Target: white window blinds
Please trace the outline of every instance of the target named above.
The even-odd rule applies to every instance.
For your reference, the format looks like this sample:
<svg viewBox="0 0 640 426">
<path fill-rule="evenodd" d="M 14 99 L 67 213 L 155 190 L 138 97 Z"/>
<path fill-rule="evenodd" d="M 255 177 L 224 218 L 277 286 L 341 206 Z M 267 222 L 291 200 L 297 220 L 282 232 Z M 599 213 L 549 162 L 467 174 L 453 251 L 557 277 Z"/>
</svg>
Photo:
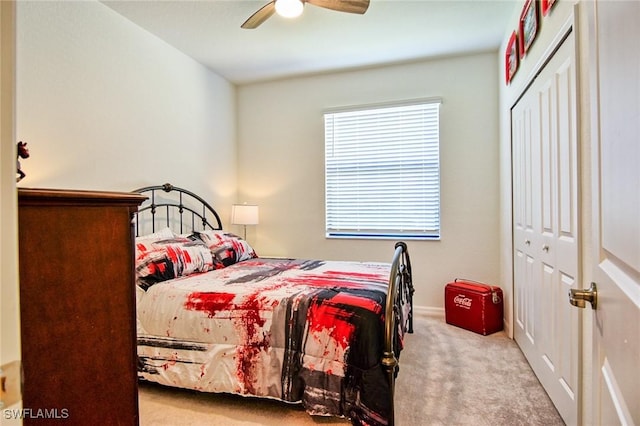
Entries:
<svg viewBox="0 0 640 426">
<path fill-rule="evenodd" d="M 439 112 L 440 100 L 429 100 L 416 103 L 325 113 L 325 176 L 326 232 L 328 237 L 429 238 L 440 238 L 439 142 Z"/>
</svg>

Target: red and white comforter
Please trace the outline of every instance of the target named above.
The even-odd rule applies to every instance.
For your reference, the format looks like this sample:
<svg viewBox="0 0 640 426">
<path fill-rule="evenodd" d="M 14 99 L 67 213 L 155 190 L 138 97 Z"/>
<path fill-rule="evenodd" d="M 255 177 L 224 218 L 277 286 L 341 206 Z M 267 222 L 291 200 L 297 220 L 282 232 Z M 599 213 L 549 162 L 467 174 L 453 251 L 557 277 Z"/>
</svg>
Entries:
<svg viewBox="0 0 640 426">
<path fill-rule="evenodd" d="M 272 398 L 292 402 L 301 402 L 310 414 L 350 417 L 355 424 L 387 424 L 390 391 L 379 359 L 383 351 L 384 311 L 390 268 L 389 264 L 285 259 L 252 258 L 223 268 L 159 282 L 144 290 L 139 287 L 137 302 L 139 378 L 161 384 L 210 392 L 222 392 Z M 401 348 L 404 326 L 397 329 L 397 346 Z M 407 306 L 398 308 L 406 325 Z"/>
</svg>

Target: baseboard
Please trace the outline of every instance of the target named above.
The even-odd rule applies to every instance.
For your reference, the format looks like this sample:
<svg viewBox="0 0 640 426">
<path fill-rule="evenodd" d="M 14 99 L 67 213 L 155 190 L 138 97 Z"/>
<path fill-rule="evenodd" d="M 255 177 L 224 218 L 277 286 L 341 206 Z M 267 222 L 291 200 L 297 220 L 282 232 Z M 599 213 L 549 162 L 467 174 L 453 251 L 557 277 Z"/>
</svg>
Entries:
<svg viewBox="0 0 640 426">
<path fill-rule="evenodd" d="M 445 318 L 445 313 L 444 308 L 431 307 L 421 306 L 414 306 L 413 310 L 416 317 L 417 316 L 421 316 L 434 317 Z"/>
</svg>

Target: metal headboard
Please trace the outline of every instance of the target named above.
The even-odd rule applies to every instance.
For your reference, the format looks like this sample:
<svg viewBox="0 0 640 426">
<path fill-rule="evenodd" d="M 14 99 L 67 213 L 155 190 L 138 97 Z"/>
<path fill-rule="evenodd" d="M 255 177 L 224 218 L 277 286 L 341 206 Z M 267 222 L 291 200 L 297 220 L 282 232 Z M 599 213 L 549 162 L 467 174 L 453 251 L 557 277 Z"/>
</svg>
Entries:
<svg viewBox="0 0 640 426">
<path fill-rule="evenodd" d="M 135 233 L 138 237 L 142 229 L 146 229 L 150 233 L 155 232 L 162 227 L 168 227 L 180 234 L 200 230 L 222 230 L 222 223 L 219 216 L 212 206 L 199 196 L 188 190 L 174 186 L 168 182 L 162 185 L 144 187 L 131 191 L 149 197 L 139 208 L 135 216 Z"/>
</svg>

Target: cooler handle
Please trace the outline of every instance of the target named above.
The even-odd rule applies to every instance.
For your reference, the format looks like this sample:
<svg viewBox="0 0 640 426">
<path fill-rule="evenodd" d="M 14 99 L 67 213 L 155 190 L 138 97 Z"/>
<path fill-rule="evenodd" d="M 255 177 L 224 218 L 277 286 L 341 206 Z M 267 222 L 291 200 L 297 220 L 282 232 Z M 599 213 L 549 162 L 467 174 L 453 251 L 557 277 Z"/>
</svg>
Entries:
<svg viewBox="0 0 640 426">
<path fill-rule="evenodd" d="M 498 294 L 491 285 L 473 280 L 467 279 L 460 279 L 460 280 L 477 284 L 483 286 L 487 287 L 491 292 L 492 297 L 492 301 L 495 305 L 501 302 L 501 299 Z M 453 282 L 457 282 L 459 278 L 455 278 Z"/>
</svg>

